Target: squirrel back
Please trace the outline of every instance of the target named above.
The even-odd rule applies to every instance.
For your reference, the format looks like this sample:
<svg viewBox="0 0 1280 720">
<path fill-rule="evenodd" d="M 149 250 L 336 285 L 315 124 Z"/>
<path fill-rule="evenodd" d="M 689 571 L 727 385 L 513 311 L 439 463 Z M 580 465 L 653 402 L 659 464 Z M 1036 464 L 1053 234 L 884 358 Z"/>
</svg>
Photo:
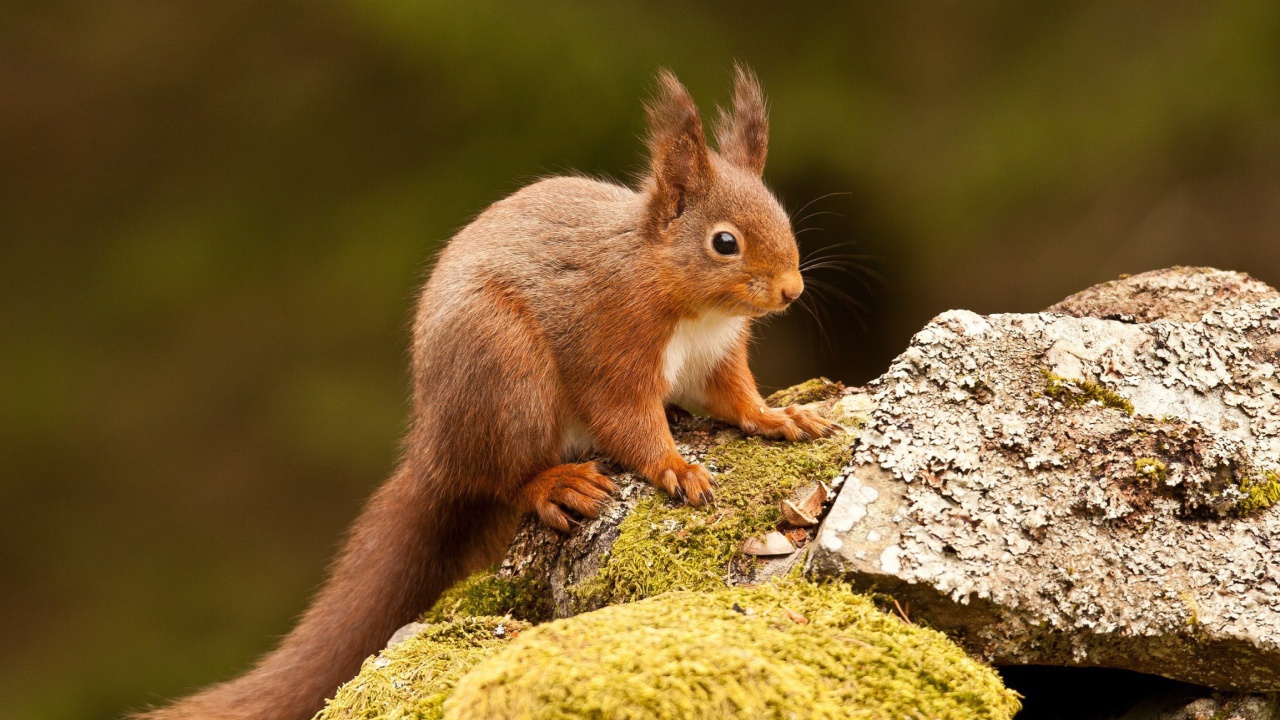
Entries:
<svg viewBox="0 0 1280 720">
<path fill-rule="evenodd" d="M 660 488 L 699 506 L 713 497 L 709 472 L 681 458 L 665 421 L 665 404 L 672 401 L 709 414 L 755 434 L 798 441 L 829 433 L 835 427 L 807 409 L 766 407 L 746 364 L 751 319 L 785 309 L 804 289 L 788 215 L 761 181 L 768 141 L 764 97 L 752 73 L 738 67 L 733 108 L 719 116 L 719 153 L 708 148 L 696 105 L 671 73 L 660 72 L 658 93 L 650 105 L 650 171 L 638 189 L 574 176 L 539 181 L 490 206 L 448 242 L 422 292 L 413 327 L 413 417 L 399 468 L 368 502 L 332 566 L 329 578 L 291 633 L 246 674 L 145 715 L 153 720 L 232 718 L 239 720 L 304 720 L 396 630 L 428 608 L 450 584 L 500 557 L 520 517 L 531 512 L 556 529 L 567 532 L 579 517 L 594 517 L 609 503 L 614 484 L 580 455 L 591 447 L 638 471 Z"/>
</svg>

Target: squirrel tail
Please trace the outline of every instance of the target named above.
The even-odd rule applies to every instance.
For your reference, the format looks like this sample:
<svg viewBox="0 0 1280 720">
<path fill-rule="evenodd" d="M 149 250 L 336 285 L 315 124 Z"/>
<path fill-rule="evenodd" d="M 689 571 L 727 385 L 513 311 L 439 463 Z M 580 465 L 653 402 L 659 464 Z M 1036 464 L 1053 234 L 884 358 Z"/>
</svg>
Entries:
<svg viewBox="0 0 1280 720">
<path fill-rule="evenodd" d="M 450 493 L 441 492 L 440 478 L 425 477 L 406 462 L 373 496 L 351 530 L 327 580 L 292 632 L 243 676 L 210 687 L 174 703 L 135 716 L 135 720 L 306 720 L 318 712 L 339 685 L 355 675 L 364 659 L 380 649 L 397 628 L 417 618 L 454 582 L 499 556 L 518 519 L 511 509 L 497 502 L 448 500 Z"/>
</svg>

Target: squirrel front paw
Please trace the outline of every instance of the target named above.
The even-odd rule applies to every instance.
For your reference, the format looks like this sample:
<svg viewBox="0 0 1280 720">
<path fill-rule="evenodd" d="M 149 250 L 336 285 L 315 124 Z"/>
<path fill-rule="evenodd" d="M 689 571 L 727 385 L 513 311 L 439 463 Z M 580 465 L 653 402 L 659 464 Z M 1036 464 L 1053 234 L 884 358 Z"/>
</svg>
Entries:
<svg viewBox="0 0 1280 720">
<path fill-rule="evenodd" d="M 757 413 L 740 423 L 741 430 L 747 434 L 776 439 L 784 438 L 790 441 L 809 440 L 834 434 L 841 426 L 828 420 L 812 410 L 796 406 L 788 406 L 780 409 L 763 408 Z"/>
<path fill-rule="evenodd" d="M 714 501 L 713 487 L 715 483 L 707 469 L 701 465 L 688 463 L 677 457 L 670 461 L 667 467 L 652 475 L 650 479 L 653 484 L 673 496 L 687 501 L 689 505 L 699 507 Z"/>
<path fill-rule="evenodd" d="M 543 523 L 566 534 L 576 522 L 567 510 L 585 518 L 597 518 L 618 488 L 609 478 L 600 473 L 595 462 L 556 465 L 537 474 L 524 488 L 525 504 L 537 513 Z"/>
</svg>

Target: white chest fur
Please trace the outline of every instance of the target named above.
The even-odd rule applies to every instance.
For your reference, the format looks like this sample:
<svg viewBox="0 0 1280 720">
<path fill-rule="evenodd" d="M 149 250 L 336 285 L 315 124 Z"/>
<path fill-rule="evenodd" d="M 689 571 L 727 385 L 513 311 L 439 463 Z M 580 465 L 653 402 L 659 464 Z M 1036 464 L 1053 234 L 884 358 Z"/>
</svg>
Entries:
<svg viewBox="0 0 1280 720">
<path fill-rule="evenodd" d="M 710 314 L 698 318 L 680 321 L 675 328 L 664 350 L 663 373 L 670 390 L 666 399 L 679 404 L 700 407 L 705 404 L 705 384 L 710 373 L 727 355 L 733 348 L 745 326 L 745 317 L 716 314 Z M 593 446 L 593 439 L 584 425 L 575 418 L 566 417 L 563 422 L 560 441 L 561 462 L 577 461 Z"/>
<path fill-rule="evenodd" d="M 682 320 L 678 322 L 664 351 L 663 362 L 663 375 L 670 388 L 668 399 L 680 404 L 702 405 L 705 401 L 704 388 L 709 374 L 731 351 L 743 331 L 745 317 L 710 313 L 697 318 Z"/>
</svg>

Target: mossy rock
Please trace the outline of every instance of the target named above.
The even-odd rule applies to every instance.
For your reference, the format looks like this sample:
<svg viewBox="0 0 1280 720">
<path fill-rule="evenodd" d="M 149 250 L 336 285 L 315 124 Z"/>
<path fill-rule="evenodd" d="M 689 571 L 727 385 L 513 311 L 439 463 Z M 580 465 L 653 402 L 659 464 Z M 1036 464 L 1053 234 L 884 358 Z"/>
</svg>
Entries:
<svg viewBox="0 0 1280 720">
<path fill-rule="evenodd" d="M 815 403 L 839 397 L 845 390 L 845 386 L 821 376 L 775 392 L 766 398 L 766 403 L 772 407 L 783 407 L 790 405 Z"/>
<path fill-rule="evenodd" d="M 801 550 L 790 556 L 761 561 L 740 552 L 744 541 L 781 527 L 780 501 L 805 486 L 821 483 L 832 484 L 848 462 L 852 443 L 869 416 L 870 402 L 866 394 L 846 390 L 840 384 L 818 379 L 782 391 L 787 400 L 824 398 L 808 406 L 846 428 L 843 433 L 809 442 L 790 442 L 745 436 L 736 429 L 702 417 L 676 417 L 671 429 L 685 459 L 706 464 L 717 483 L 715 502 L 697 509 L 654 489 L 643 479 L 597 457 L 622 490 L 600 518 L 585 522 L 566 537 L 531 519 L 523 523 L 501 564 L 472 576 L 448 591 L 422 619 L 435 622 L 455 615 L 506 615 L 533 622 L 565 617 L 611 604 L 639 600 L 673 590 L 714 590 L 728 585 L 752 584 L 785 574 L 802 561 L 813 530 L 787 528 Z"/>
<path fill-rule="evenodd" d="M 535 622 L 551 617 L 552 611 L 549 602 L 546 579 L 537 577 L 535 573 L 519 575 L 503 574 L 495 567 L 478 571 L 450 588 L 438 600 L 421 618 L 423 622 L 441 622 L 456 617 L 507 616 L 526 621 Z"/>
<path fill-rule="evenodd" d="M 718 483 L 715 503 L 698 509 L 642 485 L 636 489 L 638 497 L 621 520 L 597 572 L 570 586 L 577 611 L 646 598 L 673 590 L 714 590 L 725 586 L 725 578 L 732 573 L 742 575 L 755 561 L 739 552 L 744 539 L 773 530 L 780 522 L 779 502 L 804 483 L 831 481 L 848 460 L 850 437 L 845 434 L 810 442 L 794 443 L 739 436 L 735 431 L 724 431 L 703 449 L 704 459 Z M 428 622 L 459 616 L 507 615 L 536 623 L 556 616 L 549 602 L 545 567 L 534 565 L 516 573 L 496 567 L 477 572 L 448 590 L 421 619 Z"/>
<path fill-rule="evenodd" d="M 878 610 L 868 598 L 853 594 L 846 585 L 788 581 L 749 589 L 669 593 L 644 601 L 611 607 L 533 628 L 462 678 L 445 705 L 447 719 L 466 720 L 485 718 L 529 719 L 616 718 L 639 720 L 670 718 L 929 718 L 938 720 L 1009 719 L 1019 710 L 1019 701 L 991 668 L 969 657 L 941 633 L 909 624 Z"/>
<path fill-rule="evenodd" d="M 619 526 L 619 534 L 598 574 L 583 581 L 576 589 L 581 596 L 591 597 L 593 606 L 642 599 L 673 590 L 711 590 L 723 587 L 733 564 L 755 563 L 739 551 L 745 539 L 776 529 L 781 519 L 779 502 L 805 483 L 831 482 L 848 460 L 850 437 L 842 435 L 807 442 L 793 443 L 733 435 L 706 450 L 705 460 L 717 482 L 715 504 L 698 509 L 655 492 L 642 499 Z"/>
<path fill-rule="evenodd" d="M 366 720 L 395 719 L 434 720 L 444 717 L 444 702 L 458 680 L 481 661 L 496 653 L 513 638 L 529 627 L 526 623 L 498 617 L 460 617 L 428 625 L 425 630 L 389 648 L 365 661 L 358 675 L 339 689 L 336 694 L 316 716 L 316 720 Z"/>
</svg>

